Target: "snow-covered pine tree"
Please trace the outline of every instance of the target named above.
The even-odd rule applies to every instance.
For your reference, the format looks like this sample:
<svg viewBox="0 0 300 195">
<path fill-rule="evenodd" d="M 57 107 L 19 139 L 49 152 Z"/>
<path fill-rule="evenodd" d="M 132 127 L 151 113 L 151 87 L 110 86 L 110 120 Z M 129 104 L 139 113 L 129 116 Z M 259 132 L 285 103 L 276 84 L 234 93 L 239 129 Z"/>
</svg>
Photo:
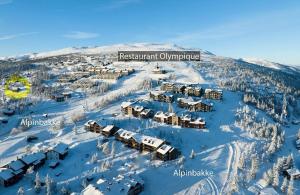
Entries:
<svg viewBox="0 0 300 195">
<path fill-rule="evenodd" d="M 294 193 L 294 179 L 292 176 L 291 179 L 290 179 L 287 191 L 287 195 L 293 195 Z"/>
<path fill-rule="evenodd" d="M 275 164 L 273 167 L 273 180 L 272 184 L 274 187 L 278 187 L 279 183 L 279 171 L 277 166 Z"/>
<path fill-rule="evenodd" d="M 281 188 L 280 188 L 282 192 L 286 192 L 287 186 L 288 185 L 288 181 L 286 177 L 284 177 L 284 179 L 282 183 Z"/>
<path fill-rule="evenodd" d="M 192 159 L 196 158 L 195 157 L 195 153 L 193 149 L 192 148 L 191 153 L 189 157 Z"/>
<path fill-rule="evenodd" d="M 24 188 L 22 187 L 20 187 L 17 192 L 17 195 L 24 195 L 25 193 Z"/>
<path fill-rule="evenodd" d="M 41 182 L 38 172 L 37 172 L 35 177 L 35 181 L 34 184 L 35 182 L 34 188 L 36 193 L 39 193 L 41 190 Z"/>
</svg>

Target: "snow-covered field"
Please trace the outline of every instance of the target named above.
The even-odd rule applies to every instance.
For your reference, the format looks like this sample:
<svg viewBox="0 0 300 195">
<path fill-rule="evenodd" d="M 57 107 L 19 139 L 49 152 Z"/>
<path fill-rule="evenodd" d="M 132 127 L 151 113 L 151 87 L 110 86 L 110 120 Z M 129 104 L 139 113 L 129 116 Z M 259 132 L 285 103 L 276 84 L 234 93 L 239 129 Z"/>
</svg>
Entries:
<svg viewBox="0 0 300 195">
<path fill-rule="evenodd" d="M 160 78 L 170 79 L 172 76 L 172 82 L 195 84 L 205 87 L 217 88 L 218 84 L 210 74 L 195 63 L 177 62 L 160 62 L 159 66 L 168 72 L 164 75 L 160 75 L 151 73 L 158 63 L 128 62 L 114 62 L 112 66 L 135 68 L 135 73 L 113 82 L 109 90 L 100 95 L 74 97 L 64 102 L 55 102 L 51 100 L 44 100 L 30 107 L 30 110 L 11 116 L 8 124 L 0 124 L 0 164 L 4 165 L 30 151 L 32 152 L 53 146 L 60 142 L 69 144 L 69 152 L 65 159 L 60 161 L 60 165 L 55 170 L 48 167 L 49 161 L 32 174 L 27 174 L 17 183 L 9 187 L 0 186 L 0 193 L 5 195 L 16 194 L 20 187 L 24 188 L 26 194 L 35 194 L 33 181 L 37 171 L 42 181 L 48 174 L 57 184 L 58 193 L 62 187 L 68 188 L 70 192 L 79 193 L 84 189 L 83 181 L 88 177 L 94 178 L 87 183 L 95 184 L 99 178 L 111 178 L 121 174 L 131 173 L 138 174 L 145 184 L 142 194 L 148 195 L 175 194 L 226 194 L 230 193 L 243 194 L 253 194 L 247 189 L 263 177 L 264 172 L 274 165 L 278 157 L 293 155 L 296 168 L 299 164 L 300 156 L 294 145 L 299 124 L 291 124 L 281 125 L 286 134 L 283 146 L 264 160 L 259 159 L 259 164 L 256 176 L 248 180 L 242 177 L 246 175 L 251 166 L 251 157 L 261 151 L 253 148 L 260 148 L 267 142 L 267 138 L 252 137 L 248 132 L 235 122 L 237 109 L 245 106 L 243 99 L 243 92 L 223 89 L 223 100 L 211 100 L 215 109 L 211 112 L 199 112 L 198 115 L 205 119 L 207 125 L 206 129 L 183 128 L 157 123 L 149 119 L 139 119 L 125 116 L 121 113 L 120 106 L 122 102 L 134 99 L 149 99 L 149 91 L 143 87 L 144 82 L 148 80 L 156 81 Z M 107 152 L 98 149 L 97 144 L 105 139 L 102 135 L 84 131 L 84 123 L 90 120 L 96 120 L 100 125 L 115 124 L 122 128 L 165 139 L 181 151 L 181 155 L 178 159 L 165 162 L 151 159 L 151 154 L 146 152 L 141 153 L 136 150 L 126 147 L 112 137 L 108 138 Z M 121 50 L 179 50 L 184 49 L 173 45 L 134 44 L 132 45 L 118 45 L 83 49 L 70 48 L 52 52 L 28 55 L 29 59 L 39 59 L 45 57 L 78 53 L 95 55 L 105 52 L 111 53 Z M 29 114 L 34 115 L 34 119 L 43 119 L 43 113 L 48 113 L 49 119 L 56 121 L 64 120 L 64 126 L 60 129 L 55 130 L 50 126 L 34 126 L 23 132 L 13 135 L 9 133 L 12 128 L 16 126 L 18 121 Z M 181 176 L 176 175 L 176 171 L 192 171 L 209 172 L 211 175 Z M 258 112 L 258 119 L 264 118 L 270 123 L 275 123 L 267 113 L 250 105 L 250 109 Z M 211 53 L 202 51 L 202 60 L 213 64 L 216 57 Z M 72 115 L 85 112 L 85 118 L 76 123 L 72 122 Z M 242 153 L 247 153 L 248 150 L 250 154 L 245 158 L 245 163 L 250 165 L 244 169 L 240 167 Z M 168 111 L 168 103 L 154 102 L 160 110 Z M 300 181 L 294 180 L 294 193 L 299 194 Z M 25 138 L 30 135 L 38 136 L 38 140 L 28 143 Z M 281 195 L 280 187 L 284 176 L 279 177 L 279 187 L 274 187 L 275 191 Z M 103 162 L 111 162 L 107 169 L 103 168 Z M 177 103 L 173 103 L 174 110 L 179 110 Z M 42 187 L 41 195 L 46 193 L 46 188 Z M 159 89 L 159 86 L 153 86 L 152 90 Z M 194 156 L 190 157 L 193 150 Z M 277 66 L 272 68 L 281 69 Z"/>
</svg>

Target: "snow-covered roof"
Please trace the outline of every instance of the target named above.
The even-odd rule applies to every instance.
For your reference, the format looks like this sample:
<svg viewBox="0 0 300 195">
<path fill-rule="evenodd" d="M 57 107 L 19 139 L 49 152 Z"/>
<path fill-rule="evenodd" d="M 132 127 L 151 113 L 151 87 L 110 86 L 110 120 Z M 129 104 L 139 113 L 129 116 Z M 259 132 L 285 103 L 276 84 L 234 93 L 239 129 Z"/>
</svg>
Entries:
<svg viewBox="0 0 300 195">
<path fill-rule="evenodd" d="M 103 129 L 102 131 L 105 132 L 109 132 L 116 126 L 112 125 L 108 125 L 104 128 Z"/>
<path fill-rule="evenodd" d="M 13 171 L 9 169 L 4 169 L 0 170 L 0 178 L 2 178 L 2 180 L 7 180 L 13 177 L 14 177 Z"/>
<path fill-rule="evenodd" d="M 86 126 L 94 125 L 98 123 L 97 122 L 93 120 L 90 120 L 86 122 L 85 125 Z"/>
<path fill-rule="evenodd" d="M 205 88 L 205 93 L 215 92 L 222 93 L 224 92 L 220 89 L 213 89 L 207 88 L 206 90 Z"/>
<path fill-rule="evenodd" d="M 90 185 L 83 191 L 82 192 L 83 195 L 95 195 L 105 194 L 107 195 L 124 194 L 128 194 L 129 191 L 132 186 L 136 186 L 137 183 L 140 183 L 142 186 L 144 183 L 144 181 L 140 179 L 137 175 L 119 175 L 116 177 L 114 177 L 110 179 L 104 179 L 100 178 L 96 183 L 94 186 Z"/>
<path fill-rule="evenodd" d="M 35 161 L 39 161 L 46 158 L 45 154 L 41 152 L 36 152 L 38 153 L 27 154 L 29 155 L 24 156 L 21 158 L 19 159 L 21 160 L 28 165 L 29 164 L 31 164 L 35 162 Z"/>
<path fill-rule="evenodd" d="M 296 168 L 290 168 L 292 169 L 288 169 L 287 172 L 290 176 L 299 175 L 300 175 L 300 170 Z"/>
<path fill-rule="evenodd" d="M 152 109 L 145 109 L 140 113 L 146 115 L 147 114 L 152 111 L 150 110 Z"/>
<path fill-rule="evenodd" d="M 164 143 L 165 142 L 164 140 L 153 137 L 147 136 L 143 136 L 142 139 L 142 143 L 145 145 L 149 145 L 149 146 L 157 148 L 158 147 Z"/>
<path fill-rule="evenodd" d="M 82 190 L 81 194 L 84 195 L 104 195 L 104 193 L 102 192 L 97 188 L 93 185 L 91 184 L 89 184 L 86 188 Z"/>
<path fill-rule="evenodd" d="M 191 121 L 190 120 L 192 119 L 190 115 L 185 115 L 180 119 L 185 120 Z"/>
<path fill-rule="evenodd" d="M 19 160 L 15 160 L 17 161 L 13 161 L 8 164 L 9 168 L 15 171 L 16 171 L 23 168 L 25 165 L 24 163 Z"/>
<path fill-rule="evenodd" d="M 172 146 L 165 144 L 161 146 L 157 151 L 159 153 L 163 154 L 164 155 L 165 154 L 173 148 Z"/>
<path fill-rule="evenodd" d="M 259 194 L 262 195 L 279 195 L 279 193 L 272 187 L 267 187 L 269 188 L 265 188 L 261 190 Z"/>
<path fill-rule="evenodd" d="M 65 154 L 68 150 L 68 145 L 64 143 L 60 143 L 58 144 L 54 147 L 53 148 L 52 150 L 60 154 Z"/>
<path fill-rule="evenodd" d="M 145 108 L 142 106 L 136 105 L 134 108 L 135 111 L 140 112 Z"/>
<path fill-rule="evenodd" d="M 121 137 L 125 139 L 129 139 L 134 135 L 137 133 L 123 129 L 119 129 L 117 132 L 120 136 Z"/>
<path fill-rule="evenodd" d="M 205 121 L 201 118 L 199 118 L 195 120 L 190 122 L 190 123 L 195 124 L 205 124 Z"/>
<path fill-rule="evenodd" d="M 122 102 L 121 107 L 124 108 L 125 108 L 131 105 L 132 104 L 134 103 L 132 102 Z"/>
<path fill-rule="evenodd" d="M 161 111 L 158 111 L 155 115 L 155 117 L 162 118 L 167 118 L 167 115 Z"/>
</svg>

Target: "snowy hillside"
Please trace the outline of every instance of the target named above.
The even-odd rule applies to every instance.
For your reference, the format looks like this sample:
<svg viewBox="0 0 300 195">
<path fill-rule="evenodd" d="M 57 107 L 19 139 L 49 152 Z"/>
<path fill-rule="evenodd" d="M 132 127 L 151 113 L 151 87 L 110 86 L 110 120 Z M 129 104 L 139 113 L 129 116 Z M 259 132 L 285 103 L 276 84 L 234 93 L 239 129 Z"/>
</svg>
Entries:
<svg viewBox="0 0 300 195">
<path fill-rule="evenodd" d="M 300 193 L 300 184 L 297 172 L 300 160 L 300 156 L 296 146 L 297 134 L 300 127 L 300 73 L 296 69 L 278 64 L 244 59 L 240 60 L 217 56 L 201 49 L 201 62 L 119 62 L 114 58 L 118 50 L 191 50 L 174 45 L 139 43 L 87 48 L 70 48 L 49 52 L 21 56 L 15 61 L 4 57 L 0 63 L 1 79 L 5 80 L 12 73 L 18 72 L 32 83 L 31 93 L 27 98 L 16 101 L 6 98 L 1 87 L 0 160 L 0 194 L 37 194 L 125 194 L 133 188 L 145 195 L 176 194 L 255 194 L 259 192 L 270 194 Z M 154 143 L 161 141 L 179 151 L 174 158 L 167 156 L 162 160 L 163 148 L 151 150 L 151 146 L 156 147 Z M 112 126 L 130 131 L 135 136 L 113 134 L 106 136 L 103 129 Z M 23 119 L 30 121 L 44 121 L 28 126 L 22 124 Z M 177 98 L 186 99 L 186 104 L 181 105 Z M 150 92 L 161 94 L 154 97 L 150 96 Z M 149 110 L 153 111 L 153 115 L 146 115 Z"/>
</svg>

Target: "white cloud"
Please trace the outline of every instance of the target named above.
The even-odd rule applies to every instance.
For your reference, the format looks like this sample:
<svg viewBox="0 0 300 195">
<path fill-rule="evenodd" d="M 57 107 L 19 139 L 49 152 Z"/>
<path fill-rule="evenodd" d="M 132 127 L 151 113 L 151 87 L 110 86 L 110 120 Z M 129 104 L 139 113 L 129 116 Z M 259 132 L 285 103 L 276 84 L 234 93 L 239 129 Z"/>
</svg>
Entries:
<svg viewBox="0 0 300 195">
<path fill-rule="evenodd" d="M 9 40 L 25 36 L 34 35 L 32 34 L 36 34 L 39 32 L 30 32 L 26 33 L 12 34 L 0 35 L 0 41 L 5 40 Z"/>
<path fill-rule="evenodd" d="M 99 34 L 95 33 L 87 32 L 77 31 L 73 31 L 69 33 L 64 35 L 64 37 L 72 39 L 88 39 L 95 38 L 99 36 Z"/>
</svg>

